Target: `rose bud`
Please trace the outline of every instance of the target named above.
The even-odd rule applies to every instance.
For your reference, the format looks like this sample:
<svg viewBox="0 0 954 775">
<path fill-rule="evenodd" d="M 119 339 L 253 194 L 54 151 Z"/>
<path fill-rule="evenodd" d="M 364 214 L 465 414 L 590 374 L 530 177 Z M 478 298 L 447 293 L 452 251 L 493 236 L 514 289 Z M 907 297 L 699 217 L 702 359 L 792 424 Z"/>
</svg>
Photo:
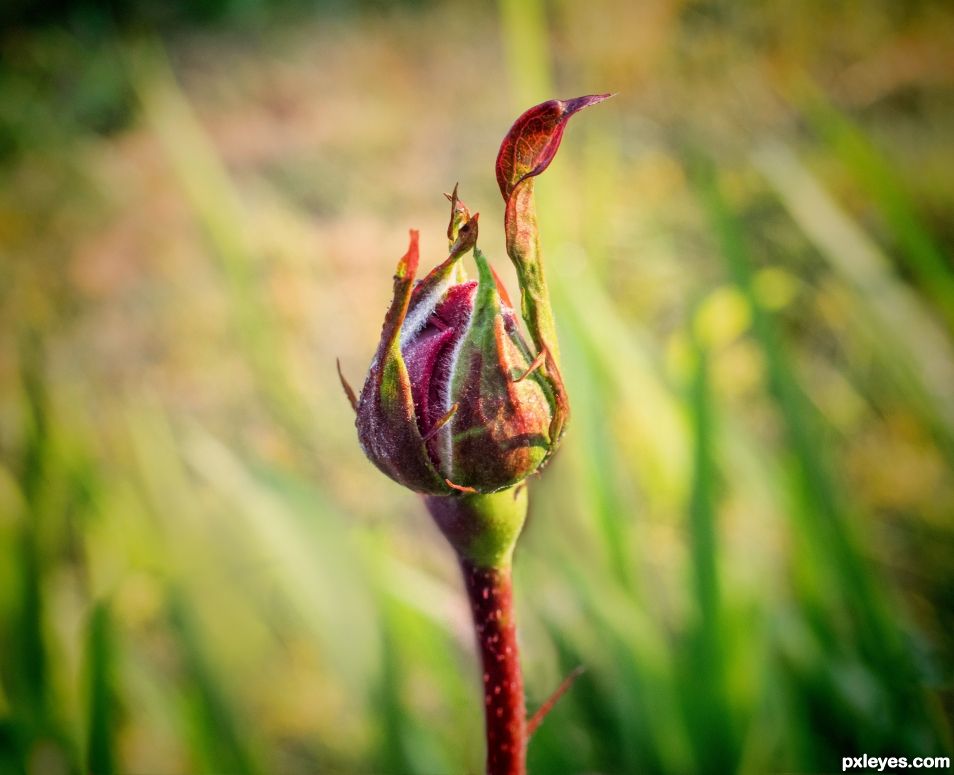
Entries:
<svg viewBox="0 0 954 775">
<path fill-rule="evenodd" d="M 521 293 L 521 311 L 533 348 L 524 340 L 505 290 L 476 244 L 478 215 L 472 216 L 453 190 L 448 233 L 450 256 L 415 285 L 418 260 L 418 232 L 411 231 L 410 247 L 396 269 L 393 300 L 384 322 L 382 336 L 359 400 L 342 377 L 343 385 L 356 410 L 359 439 L 367 456 L 392 479 L 416 491 L 436 495 L 495 492 L 516 484 L 539 469 L 555 451 L 570 411 L 558 368 L 558 348 L 539 246 L 532 183 L 554 158 L 571 115 L 611 95 L 592 95 L 569 100 L 552 100 L 531 108 L 518 118 L 504 139 L 496 161 L 496 177 L 504 200 L 507 252 L 515 267 Z M 462 257 L 473 250 L 479 279 L 468 281 L 461 265 Z"/>
<path fill-rule="evenodd" d="M 398 265 L 393 302 L 385 320 L 382 338 L 357 405 L 357 425 L 360 441 L 368 457 L 391 478 L 417 491 L 433 494 L 451 494 L 457 491 L 491 492 L 509 487 L 536 471 L 547 457 L 556 439 L 551 433 L 558 385 L 537 372 L 542 359 L 535 359 L 518 330 L 516 318 L 486 258 L 476 247 L 478 215 L 471 217 L 454 192 L 449 236 L 455 239 L 449 257 L 415 285 L 413 281 L 418 261 L 418 234 L 412 230 L 409 249 Z M 460 259 L 472 249 L 478 272 L 477 281 L 464 277 Z"/>
<path fill-rule="evenodd" d="M 359 400 L 338 370 L 344 390 L 355 409 L 359 441 L 370 460 L 392 479 L 425 495 L 424 504 L 459 559 L 472 612 L 483 672 L 487 768 L 489 775 L 525 775 L 528 737 L 569 684 L 567 680 L 528 721 L 519 662 L 511 579 L 512 554 L 528 513 L 527 487 L 518 484 L 543 466 L 559 445 L 570 409 L 559 373 L 556 331 L 545 279 L 535 214 L 534 181 L 554 159 L 570 116 L 605 99 L 610 95 L 592 95 L 569 100 L 550 100 L 522 113 L 505 137 L 497 157 L 496 176 L 505 205 L 506 251 L 515 267 L 520 288 L 521 316 L 532 345 L 524 340 L 506 291 L 477 245 L 478 221 L 458 199 L 456 186 L 450 198 L 449 257 L 417 283 L 418 232 L 411 230 L 409 249 L 397 265 L 392 300 L 377 349 Z M 468 280 L 460 260 L 473 251 L 478 279 Z"/>
</svg>

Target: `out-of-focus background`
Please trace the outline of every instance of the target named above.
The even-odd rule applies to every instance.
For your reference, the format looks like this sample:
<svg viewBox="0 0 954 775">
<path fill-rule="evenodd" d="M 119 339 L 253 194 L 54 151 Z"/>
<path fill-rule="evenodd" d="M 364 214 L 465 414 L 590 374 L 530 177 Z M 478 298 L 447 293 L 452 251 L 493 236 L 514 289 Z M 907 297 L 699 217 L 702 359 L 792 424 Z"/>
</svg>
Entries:
<svg viewBox="0 0 954 775">
<path fill-rule="evenodd" d="M 481 245 L 514 290 L 492 165 L 501 137 L 521 110 L 544 99 L 615 90 L 619 96 L 572 119 L 559 157 L 537 184 L 542 232 L 575 417 L 561 453 L 532 486 L 532 512 L 514 567 L 528 702 L 534 709 L 578 663 L 587 670 L 531 740 L 532 773 L 810 773 L 839 771 L 842 756 L 950 754 L 954 642 L 954 7 L 943 2 L 741 3 L 724 0 L 503 0 L 497 3 L 217 0 L 173 3 L 13 0 L 0 9 L 0 768 L 2 773 L 471 774 L 482 770 L 481 703 L 472 637 L 453 559 L 416 499 L 363 459 L 334 362 L 359 386 L 376 342 L 408 227 L 421 228 L 424 265 L 445 257 L 446 192 L 459 180 L 464 201 L 481 215 Z"/>
</svg>

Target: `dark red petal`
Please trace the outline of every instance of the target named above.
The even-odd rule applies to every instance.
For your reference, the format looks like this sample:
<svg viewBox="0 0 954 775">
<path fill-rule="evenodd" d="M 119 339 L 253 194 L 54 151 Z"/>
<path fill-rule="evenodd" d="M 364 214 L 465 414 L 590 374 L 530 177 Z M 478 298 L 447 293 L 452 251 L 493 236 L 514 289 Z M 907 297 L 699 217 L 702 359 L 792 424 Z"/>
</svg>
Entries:
<svg viewBox="0 0 954 775">
<path fill-rule="evenodd" d="M 451 287 L 445 296 L 434 310 L 433 317 L 439 318 L 444 324 L 454 327 L 467 324 L 472 313 L 475 294 L 478 285 L 477 281 L 468 281 Z"/>
<path fill-rule="evenodd" d="M 418 424 L 422 436 L 426 436 L 433 424 L 435 411 L 430 406 L 431 385 L 436 363 L 446 347 L 455 340 L 457 332 L 453 328 L 447 327 L 442 330 L 433 326 L 429 326 L 413 338 L 403 351 L 408 371 Z M 435 413 L 439 416 L 445 410 L 438 408 Z"/>
<path fill-rule="evenodd" d="M 448 410 L 448 386 L 455 349 L 460 339 L 467 331 L 477 287 L 476 280 L 452 286 L 436 306 L 422 329 L 409 334 L 402 350 L 408 370 L 419 429 L 423 437 L 427 436 Z M 437 440 L 431 437 L 427 442 L 432 461 L 438 461 Z"/>
<path fill-rule="evenodd" d="M 457 264 L 462 257 L 474 247 L 478 233 L 479 214 L 475 214 L 462 225 L 457 239 L 451 248 L 449 256 L 440 264 L 432 270 L 414 287 L 408 311 L 408 318 L 412 320 L 419 317 L 418 313 L 421 305 L 436 303 L 435 294 L 438 298 L 443 295 L 450 282 Z"/>
</svg>

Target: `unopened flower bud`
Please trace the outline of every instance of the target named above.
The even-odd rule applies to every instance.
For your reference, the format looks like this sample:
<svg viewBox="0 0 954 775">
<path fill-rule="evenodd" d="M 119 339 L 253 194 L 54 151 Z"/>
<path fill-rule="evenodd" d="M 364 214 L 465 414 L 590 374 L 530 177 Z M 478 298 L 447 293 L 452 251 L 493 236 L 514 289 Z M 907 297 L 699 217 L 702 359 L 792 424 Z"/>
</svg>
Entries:
<svg viewBox="0 0 954 775">
<path fill-rule="evenodd" d="M 358 403 L 357 427 L 362 445 L 371 460 L 396 481 L 421 492 L 446 495 L 456 490 L 491 492 L 513 485 L 537 470 L 553 445 L 551 435 L 553 388 L 535 371 L 528 373 L 535 358 L 520 335 L 514 313 L 503 300 L 488 261 L 478 249 L 473 250 L 479 279 L 457 281 L 460 258 L 475 245 L 478 219 L 476 215 L 461 225 L 450 257 L 414 286 L 413 277 L 418 260 L 418 234 L 412 231 L 410 248 L 397 269 L 394 300 L 387 317 L 379 348 Z"/>
<path fill-rule="evenodd" d="M 507 248 L 520 282 L 522 315 L 533 344 L 525 342 L 505 290 L 477 245 L 478 223 L 453 190 L 447 235 L 451 245 L 449 257 L 415 284 L 419 259 L 418 232 L 411 231 L 410 244 L 395 273 L 393 299 L 385 319 L 381 339 L 356 406 L 359 439 L 368 457 L 392 479 L 416 491 L 433 495 L 494 492 L 513 486 L 539 469 L 554 452 L 561 438 L 569 409 L 556 358 L 556 336 L 539 253 L 531 180 L 546 168 L 557 151 L 567 119 L 582 108 L 606 98 L 602 95 L 544 103 L 522 114 L 503 141 L 497 161 L 497 177 L 506 205 Z M 477 268 L 477 280 L 468 280 L 460 260 L 472 251 Z"/>
</svg>

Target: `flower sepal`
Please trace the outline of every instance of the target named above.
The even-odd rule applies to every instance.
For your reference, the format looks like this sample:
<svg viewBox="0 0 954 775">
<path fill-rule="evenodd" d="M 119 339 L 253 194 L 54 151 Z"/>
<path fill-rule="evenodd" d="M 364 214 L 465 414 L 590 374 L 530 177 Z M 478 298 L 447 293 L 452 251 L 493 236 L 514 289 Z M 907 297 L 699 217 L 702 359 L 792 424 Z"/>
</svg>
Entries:
<svg viewBox="0 0 954 775">
<path fill-rule="evenodd" d="M 480 568 L 506 569 L 510 566 L 515 545 L 525 523 L 528 505 L 527 487 L 523 484 L 490 494 L 460 494 L 448 497 L 430 496 L 425 499 L 428 510 L 438 527 L 461 559 Z"/>
</svg>

